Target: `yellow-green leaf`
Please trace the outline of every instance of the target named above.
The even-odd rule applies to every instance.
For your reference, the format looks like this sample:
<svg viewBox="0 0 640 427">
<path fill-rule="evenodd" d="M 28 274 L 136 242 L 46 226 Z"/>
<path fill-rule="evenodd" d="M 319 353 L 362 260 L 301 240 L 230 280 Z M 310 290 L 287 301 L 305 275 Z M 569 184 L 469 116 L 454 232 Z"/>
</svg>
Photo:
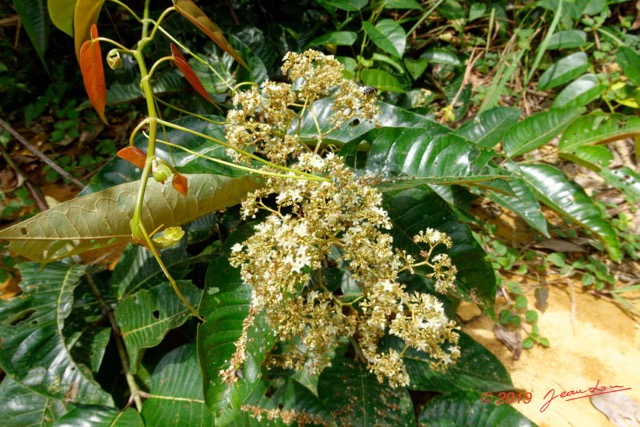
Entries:
<svg viewBox="0 0 640 427">
<path fill-rule="evenodd" d="M 54 25 L 68 35 L 73 37 L 73 31 L 74 11 L 76 4 L 76 0 L 49 0 L 47 1 L 49 15 Z"/>
<path fill-rule="evenodd" d="M 80 54 L 80 50 L 84 42 L 91 39 L 91 26 L 97 24 L 99 14 L 105 0 L 77 0 L 74 12 L 74 39 L 76 55 L 79 59 Z"/>
<path fill-rule="evenodd" d="M 140 182 L 136 181 L 112 187 L 108 189 L 62 203 L 29 219 L 0 231 L 0 240 L 9 240 L 8 249 L 34 261 L 47 262 L 94 249 L 111 246 L 118 243 L 131 241 L 131 233 L 129 224 L 135 205 Z M 143 211 L 143 223 L 147 231 L 179 226 L 190 222 L 204 215 L 239 203 L 246 194 L 259 186 L 254 177 L 231 178 L 207 174 L 186 175 L 189 181 L 189 191 L 187 195 L 180 194 L 168 183 L 163 185 L 152 180 L 148 180 Z"/>
</svg>

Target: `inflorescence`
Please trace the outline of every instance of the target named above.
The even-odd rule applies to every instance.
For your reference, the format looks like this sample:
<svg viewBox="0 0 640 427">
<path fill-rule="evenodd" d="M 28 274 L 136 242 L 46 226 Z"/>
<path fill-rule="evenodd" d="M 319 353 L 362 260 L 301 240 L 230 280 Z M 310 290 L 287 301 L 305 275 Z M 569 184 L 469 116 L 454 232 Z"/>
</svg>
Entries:
<svg viewBox="0 0 640 427">
<path fill-rule="evenodd" d="M 230 146 L 261 155 L 272 163 L 271 169 L 288 168 L 291 179 L 268 177 L 264 187 L 251 193 L 241 206 L 244 219 L 255 218 L 262 210 L 268 214 L 247 240 L 232 247 L 231 264 L 240 268 L 242 280 L 253 288 L 251 306 L 229 368 L 220 373 L 227 382 L 235 381 L 246 356 L 247 335 L 257 313 L 265 315 L 283 350 L 267 359 L 268 365 L 317 373 L 330 364 L 333 350 L 341 343 L 351 342 L 356 354 L 381 381 L 386 379 L 393 387 L 409 385 L 409 377 L 402 358 L 410 347 L 430 355 L 432 369 L 446 368 L 460 356 L 455 323 L 446 317 L 443 305 L 435 295 L 407 290 L 397 279 L 402 270 L 413 273 L 415 267 L 428 266 L 437 291 L 443 293 L 452 289 L 457 271 L 447 254 L 431 255 L 435 247 L 441 245 L 451 248 L 453 241 L 445 234 L 429 228 L 415 236 L 413 242 L 424 247 L 418 261 L 405 252 L 394 249 L 389 230 L 393 227 L 382 203 L 381 193 L 347 167 L 341 159 L 329 150 L 320 150 L 321 137 L 313 144 L 303 144 L 295 130 L 302 114 L 312 112 L 312 102 L 329 96 L 333 97 L 331 125 L 338 126 L 355 117 L 366 120 L 376 120 L 375 94 L 342 77 L 343 66 L 332 57 L 312 50 L 302 54 L 288 53 L 282 70 L 293 84 L 269 82 L 236 95 L 236 109 L 229 112 L 226 134 Z M 341 280 L 352 284 L 347 293 L 321 273 L 329 265 L 337 265 L 345 272 Z M 381 339 L 388 334 L 401 338 L 405 345 L 400 349 L 381 347 Z M 292 170 L 318 179 L 298 179 Z M 237 160 L 250 161 L 232 150 Z"/>
</svg>

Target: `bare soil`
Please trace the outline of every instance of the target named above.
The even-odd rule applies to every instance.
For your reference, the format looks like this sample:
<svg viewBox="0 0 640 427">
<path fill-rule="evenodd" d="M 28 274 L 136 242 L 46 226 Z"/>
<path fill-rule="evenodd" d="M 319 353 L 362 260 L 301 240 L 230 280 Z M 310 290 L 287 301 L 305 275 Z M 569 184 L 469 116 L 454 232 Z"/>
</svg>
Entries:
<svg viewBox="0 0 640 427">
<path fill-rule="evenodd" d="M 551 346 L 547 348 L 537 345 L 530 350 L 524 350 L 518 360 L 514 360 L 511 351 L 498 340 L 493 331 L 494 322 L 486 316 L 474 316 L 478 309 L 467 304 L 460 307 L 459 313 L 462 319 L 469 319 L 464 330 L 498 357 L 510 373 L 515 386 L 531 392 L 533 396 L 530 404 L 517 403 L 513 406 L 541 427 L 584 426 L 613 426 L 606 416 L 592 405 L 589 397 L 567 400 L 558 397 L 552 400 L 544 412 L 540 410 L 554 393 L 576 391 L 570 398 L 589 395 L 588 388 L 606 386 L 622 386 L 631 390 L 620 391 L 640 403 L 640 324 L 614 303 L 598 298 L 583 290 L 581 283 L 572 286 L 561 285 L 551 286 L 548 309 L 541 315 L 538 323 L 541 334 L 550 340 Z M 629 299 L 636 307 L 640 307 L 640 294 Z"/>
</svg>

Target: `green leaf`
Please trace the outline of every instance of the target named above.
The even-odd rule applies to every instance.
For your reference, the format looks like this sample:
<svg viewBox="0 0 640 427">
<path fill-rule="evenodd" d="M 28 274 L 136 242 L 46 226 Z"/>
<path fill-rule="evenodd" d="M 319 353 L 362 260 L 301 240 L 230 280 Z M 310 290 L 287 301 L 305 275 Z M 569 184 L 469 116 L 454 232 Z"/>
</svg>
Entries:
<svg viewBox="0 0 640 427">
<path fill-rule="evenodd" d="M 213 415 L 205 404 L 202 388 L 203 381 L 195 345 L 187 344 L 174 350 L 164 356 L 154 371 L 151 380 L 150 396 L 144 402 L 141 413 L 146 426 L 163 427 L 186 426 L 211 427 L 215 425 Z"/>
<path fill-rule="evenodd" d="M 585 74 L 568 85 L 560 92 L 552 104 L 552 108 L 575 107 L 580 107 L 586 105 L 600 96 L 606 88 L 606 85 L 599 82 L 597 78 L 594 74 Z"/>
<path fill-rule="evenodd" d="M 538 90 L 544 90 L 553 88 L 564 84 L 583 74 L 589 67 L 589 61 L 587 55 L 583 52 L 577 52 L 561 59 L 548 68 L 540 77 L 538 83 Z"/>
<path fill-rule="evenodd" d="M 384 9 L 406 9 L 421 10 L 422 8 L 418 2 L 414 0 L 385 0 L 384 5 Z"/>
<path fill-rule="evenodd" d="M 640 117 L 638 117 L 622 114 L 605 114 L 601 112 L 595 112 L 575 120 L 566 130 L 560 141 L 559 147 L 562 152 L 571 152 L 580 146 L 611 142 L 640 135 Z"/>
<path fill-rule="evenodd" d="M 371 86 L 383 91 L 403 93 L 405 90 L 404 86 L 398 81 L 398 79 L 391 74 L 383 70 L 377 69 L 367 69 L 362 71 L 361 76 L 362 82 L 367 85 Z"/>
<path fill-rule="evenodd" d="M 7 248 L 34 261 L 50 261 L 93 249 L 102 248 L 131 240 L 130 228 L 129 224 L 137 198 L 139 182 L 135 181 L 62 203 L 27 220 L 0 231 L 0 239 L 11 241 Z M 258 187 L 253 176 L 235 179 L 206 174 L 186 176 L 189 182 L 189 192 L 187 196 L 180 195 L 171 185 L 164 185 L 149 179 L 146 191 L 142 220 L 147 231 L 185 224 L 211 212 L 238 204 L 247 193 Z"/>
<path fill-rule="evenodd" d="M 107 91 L 107 104 L 118 104 L 132 101 L 142 99 L 143 94 L 140 88 L 140 81 L 138 77 L 134 77 L 124 82 L 117 81 L 110 85 Z M 152 90 L 154 94 L 160 94 L 168 92 L 176 92 L 185 88 L 184 78 L 176 68 L 169 71 L 162 70 L 153 76 L 153 81 Z"/>
<path fill-rule="evenodd" d="M 526 322 L 532 324 L 532 323 L 536 323 L 538 320 L 538 314 L 536 311 L 532 310 L 527 310 L 527 313 L 526 311 L 525 316 Z"/>
<path fill-rule="evenodd" d="M 412 402 L 407 390 L 403 388 L 391 388 L 385 383 L 379 383 L 374 375 L 368 371 L 365 365 L 348 359 L 339 359 L 332 361 L 332 365 L 324 370 L 320 376 L 318 384 L 319 397 L 331 411 L 336 418 L 337 426 L 368 427 L 375 424 L 398 427 L 407 426 L 415 426 L 415 421 Z"/>
<path fill-rule="evenodd" d="M 581 30 L 571 29 L 573 30 L 567 30 L 556 32 L 551 36 L 547 45 L 547 50 L 562 49 L 570 49 L 582 47 L 587 44 L 587 34 Z"/>
<path fill-rule="evenodd" d="M 626 46 L 621 46 L 616 53 L 616 61 L 626 76 L 637 85 L 640 86 L 640 55 L 634 50 Z"/>
<path fill-rule="evenodd" d="M 538 199 L 545 204 L 575 223 L 594 233 L 603 244 L 612 260 L 616 262 L 620 261 L 622 256 L 620 244 L 615 231 L 609 222 L 604 219 L 602 212 L 580 186 L 571 181 L 559 170 L 553 166 L 543 165 L 521 164 L 520 168 L 523 174 L 523 178 L 528 182 L 537 194 Z"/>
<path fill-rule="evenodd" d="M 403 60 L 405 67 L 411 76 L 413 80 L 417 80 L 425 71 L 428 65 L 428 61 L 424 59 L 420 58 L 416 59 L 408 58 L 404 58 Z"/>
<path fill-rule="evenodd" d="M 367 142 L 371 145 L 366 164 L 367 172 L 375 174 L 381 174 L 383 178 L 399 179 L 400 180 L 427 177 L 435 177 L 441 181 L 482 186 L 509 192 L 509 187 L 500 180 L 479 181 L 478 177 L 493 177 L 504 173 L 489 165 L 490 160 L 498 154 L 492 150 L 477 148 L 473 143 L 453 134 L 440 135 L 437 127 L 431 130 L 415 128 L 392 128 L 389 127 L 367 133 L 361 143 Z M 435 186 L 433 188 L 445 197 L 448 190 Z M 415 185 L 422 184 L 419 179 Z"/>
<path fill-rule="evenodd" d="M 18 265 L 22 279 L 21 285 L 23 293 L 11 300 L 0 300 L 0 338 L 2 342 L 0 353 L 0 365 L 10 378 L 37 393 L 49 398 L 60 399 L 75 403 L 113 405 L 111 396 L 104 391 L 93 378 L 90 369 L 74 360 L 70 351 L 71 344 L 68 340 L 69 331 L 65 330 L 65 321 L 71 312 L 74 300 L 74 288 L 80 284 L 81 277 L 85 271 L 85 266 L 56 263 L 49 264 L 43 268 L 38 263 L 24 263 Z M 78 335 L 82 331 L 72 331 Z"/>
<path fill-rule="evenodd" d="M 39 427 L 51 426 L 55 420 L 67 412 L 67 403 L 62 399 L 53 399 L 35 391 L 11 379 L 11 376 L 5 376 L 0 383 L 0 412 L 3 424 L 9 426 L 41 426 Z"/>
<path fill-rule="evenodd" d="M 109 283 L 113 293 L 119 300 L 143 289 L 149 289 L 166 281 L 166 277 L 152 254 L 145 248 L 139 245 L 129 245 L 123 252 L 109 278 Z M 163 262 L 175 280 L 181 279 L 189 271 L 188 267 L 194 261 L 186 252 L 186 242 L 182 242 L 178 245 L 162 252 Z"/>
<path fill-rule="evenodd" d="M 30 40 L 36 51 L 36 52 L 45 68 L 47 67 L 44 57 L 48 44 L 49 36 L 49 21 L 47 17 L 44 0 L 13 0 L 13 3 Z"/>
<path fill-rule="evenodd" d="M 327 98 L 314 103 L 310 112 L 304 115 L 300 127 L 300 136 L 303 141 L 315 142 L 318 138 L 318 129 L 315 123 L 319 123 L 323 141 L 332 143 L 341 146 L 351 142 L 355 144 L 366 133 L 376 128 L 376 124 L 372 122 L 367 122 L 356 119 L 351 120 L 335 130 L 329 132 L 332 128 L 329 120 L 332 113 L 332 99 Z M 420 128 L 432 134 L 441 134 L 450 132 L 450 129 L 426 117 L 383 102 L 378 102 L 380 113 L 377 118 L 381 127 L 403 127 Z"/>
<path fill-rule="evenodd" d="M 248 313 L 252 289 L 241 281 L 239 271 L 230 266 L 226 257 L 222 257 L 210 264 L 207 274 L 203 300 L 200 306 L 200 314 L 206 319 L 205 323 L 199 325 L 197 335 L 199 358 L 203 361 L 202 370 L 204 378 L 204 393 L 207 405 L 215 415 L 218 423 L 222 425 L 229 423 L 238 415 L 243 404 L 257 404 L 262 397 L 265 387 L 261 369 L 264 358 L 275 342 L 275 338 L 263 315 L 257 314 L 248 332 L 246 348 L 246 359 L 242 367 L 233 367 L 241 371 L 239 380 L 232 384 L 225 383 L 219 372 L 230 368 L 230 362 L 236 348 L 235 343 L 241 336 L 244 320 Z M 236 233 L 228 241 L 236 241 L 249 231 L 248 227 Z"/>
<path fill-rule="evenodd" d="M 139 413 L 134 408 L 128 408 L 122 411 L 115 408 L 102 406 L 80 406 L 73 409 L 61 418 L 55 423 L 54 427 L 144 427 L 143 421 Z"/>
<path fill-rule="evenodd" d="M 568 127 L 571 123 L 574 120 L 584 112 L 584 108 L 569 108 L 557 109 L 537 113 L 530 116 L 512 127 L 506 132 L 503 143 L 503 147 L 507 155 L 512 158 L 531 151 L 543 145 L 552 139 Z"/>
<path fill-rule="evenodd" d="M 368 4 L 368 0 L 319 0 L 319 3 L 326 7 L 335 8 L 352 12 L 358 11 L 364 7 Z"/>
<path fill-rule="evenodd" d="M 306 47 L 321 46 L 329 45 L 346 46 L 351 46 L 356 41 L 357 37 L 357 33 L 352 32 L 348 31 L 338 31 L 325 34 L 312 40 Z"/>
<path fill-rule="evenodd" d="M 481 113 L 455 130 L 454 133 L 475 143 L 480 147 L 493 147 L 501 141 L 506 131 L 518 122 L 520 114 L 520 110 L 512 107 L 497 107 Z"/>
<path fill-rule="evenodd" d="M 601 169 L 608 166 L 614 158 L 613 154 L 609 149 L 604 146 L 579 146 L 574 149 L 572 153 L 561 152 L 560 157 L 571 161 L 599 173 Z"/>
<path fill-rule="evenodd" d="M 541 207 L 535 196 L 533 189 L 523 180 L 512 176 L 512 178 L 508 183 L 514 194 L 513 196 L 496 192 L 488 192 L 487 197 L 494 202 L 518 214 L 522 218 L 531 226 L 547 237 L 549 237 L 547 225 L 547 222 L 542 212 Z M 512 162 L 506 162 L 507 170 L 514 170 L 509 167 Z"/>
<path fill-rule="evenodd" d="M 74 11 L 77 0 L 48 0 L 47 5 L 49 16 L 56 27 L 67 34 L 73 37 L 73 27 Z"/>
<path fill-rule="evenodd" d="M 182 303 L 168 282 L 154 287 L 148 290 L 142 290 L 122 300 L 116 308 L 114 313 L 129 356 L 130 372 L 136 375 L 138 360 L 138 356 L 141 349 L 154 347 L 160 343 L 168 331 L 181 325 L 191 316 L 189 309 Z M 177 283 L 182 293 L 193 307 L 198 307 L 203 292 L 188 281 L 178 281 Z"/>
<path fill-rule="evenodd" d="M 462 63 L 456 55 L 446 50 L 437 48 L 435 49 L 428 50 L 421 54 L 420 58 L 428 59 L 429 63 L 448 65 L 452 66 L 457 67 L 462 65 Z"/>
<path fill-rule="evenodd" d="M 443 393 L 449 393 L 458 390 L 496 391 L 513 390 L 514 386 L 507 371 L 499 360 L 491 352 L 475 341 L 465 333 L 459 332 L 460 336 L 459 344 L 461 352 L 460 359 L 443 372 L 431 370 L 429 364 L 432 360 L 427 354 L 410 348 L 403 358 L 411 380 L 409 387 L 412 390 L 431 391 Z"/>
<path fill-rule="evenodd" d="M 406 33 L 400 24 L 391 19 L 382 19 L 374 26 L 368 22 L 363 22 L 363 28 L 374 44 L 384 51 L 395 57 L 401 58 L 403 56 L 406 44 Z"/>
<path fill-rule="evenodd" d="M 484 3 L 474 2 L 470 5 L 469 12 L 468 22 L 471 22 L 484 16 L 487 7 Z"/>
<path fill-rule="evenodd" d="M 418 423 L 422 426 L 437 426 L 442 427 L 465 426 L 520 427 L 535 427 L 536 425 L 511 406 L 506 404 L 484 403 L 479 392 L 456 392 L 433 398 L 423 407 L 418 417 Z M 498 396 L 494 396 L 496 401 Z"/>
<path fill-rule="evenodd" d="M 489 262 L 485 260 L 485 253 L 476 241 L 467 226 L 460 222 L 457 216 L 447 203 L 434 192 L 427 188 L 416 188 L 408 190 L 384 193 L 384 205 L 393 224 L 392 234 L 395 246 L 406 251 L 410 254 L 417 256 L 422 248 L 413 242 L 412 237 L 420 231 L 430 227 L 446 233 L 453 239 L 453 247 L 446 251 L 458 269 L 456 284 L 456 294 L 468 300 L 472 300 L 490 311 L 495 298 L 496 286 L 495 276 Z"/>
<path fill-rule="evenodd" d="M 628 167 L 622 167 L 622 168 L 610 170 L 606 168 L 601 171 L 601 174 L 607 183 L 613 187 L 617 188 L 625 194 L 635 203 L 640 203 L 640 174 Z"/>
</svg>

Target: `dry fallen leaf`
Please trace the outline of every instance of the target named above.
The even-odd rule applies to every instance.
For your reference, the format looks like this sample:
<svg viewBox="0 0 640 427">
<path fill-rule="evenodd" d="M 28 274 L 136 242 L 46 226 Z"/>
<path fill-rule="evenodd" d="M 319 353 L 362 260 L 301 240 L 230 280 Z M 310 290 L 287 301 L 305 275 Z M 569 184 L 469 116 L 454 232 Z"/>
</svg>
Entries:
<svg viewBox="0 0 640 427">
<path fill-rule="evenodd" d="M 640 427 L 640 404 L 629 396 L 621 392 L 610 392 L 610 393 L 595 395 L 590 397 L 591 402 L 594 407 L 606 415 L 611 423 L 618 427 Z"/>
</svg>

